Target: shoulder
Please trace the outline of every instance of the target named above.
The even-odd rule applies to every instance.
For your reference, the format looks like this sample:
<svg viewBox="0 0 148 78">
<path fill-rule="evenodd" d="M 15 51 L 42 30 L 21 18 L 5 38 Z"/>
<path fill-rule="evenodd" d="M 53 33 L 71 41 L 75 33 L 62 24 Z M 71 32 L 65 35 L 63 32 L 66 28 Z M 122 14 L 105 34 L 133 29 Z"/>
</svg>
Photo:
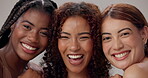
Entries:
<svg viewBox="0 0 148 78">
<path fill-rule="evenodd" d="M 124 73 L 123 78 L 147 78 L 148 76 L 148 67 L 147 63 L 138 63 L 140 64 L 136 64 L 132 65 L 126 69 Z M 146 65 L 145 66 L 145 64 L 146 64 Z"/>
</svg>

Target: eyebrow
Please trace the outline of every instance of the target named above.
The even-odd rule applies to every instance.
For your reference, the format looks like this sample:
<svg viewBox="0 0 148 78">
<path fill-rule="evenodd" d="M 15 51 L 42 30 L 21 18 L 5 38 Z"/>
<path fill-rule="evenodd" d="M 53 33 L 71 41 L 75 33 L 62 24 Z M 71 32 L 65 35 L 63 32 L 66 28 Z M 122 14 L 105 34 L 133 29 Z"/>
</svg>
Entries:
<svg viewBox="0 0 148 78">
<path fill-rule="evenodd" d="M 125 30 L 128 30 L 133 31 L 129 28 L 124 28 L 118 31 L 118 33 L 119 33 Z M 100 34 L 102 35 L 106 35 L 105 34 L 111 35 L 111 33 L 103 32 L 105 33 Z"/>
<path fill-rule="evenodd" d="M 23 20 L 22 23 L 25 22 L 26 22 L 34 26 L 34 24 L 26 20 Z"/>
<path fill-rule="evenodd" d="M 124 30 L 128 30 L 133 31 L 129 28 L 124 28 L 120 30 L 119 29 L 118 33 L 122 32 Z"/>
<path fill-rule="evenodd" d="M 78 35 L 89 34 L 90 36 L 90 33 L 88 32 L 81 32 L 83 33 L 78 33 Z M 61 32 L 61 34 L 65 34 L 70 35 L 72 34 L 65 32 Z"/>
<path fill-rule="evenodd" d="M 105 33 L 100 34 L 102 35 L 106 35 L 105 34 L 111 35 L 111 33 L 103 32 Z"/>
<path fill-rule="evenodd" d="M 78 33 L 78 35 L 89 34 L 90 36 L 90 32 L 81 32 L 83 33 Z"/>
<path fill-rule="evenodd" d="M 65 32 L 61 32 L 61 34 L 65 34 L 70 35 L 72 34 Z"/>
<path fill-rule="evenodd" d="M 35 26 L 34 24 L 26 20 L 23 20 L 22 23 L 25 22 L 29 23 L 30 25 Z M 44 30 L 49 30 L 49 28 L 40 28 Z"/>
</svg>

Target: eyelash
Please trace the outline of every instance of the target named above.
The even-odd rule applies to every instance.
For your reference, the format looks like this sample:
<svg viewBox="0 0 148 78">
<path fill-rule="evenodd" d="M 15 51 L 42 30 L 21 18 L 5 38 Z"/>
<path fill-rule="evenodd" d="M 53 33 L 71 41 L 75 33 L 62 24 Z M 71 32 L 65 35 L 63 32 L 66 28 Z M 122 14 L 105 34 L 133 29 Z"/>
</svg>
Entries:
<svg viewBox="0 0 148 78">
<path fill-rule="evenodd" d="M 122 33 L 121 36 L 124 37 L 128 36 L 130 33 L 126 32 L 127 33 Z"/>
<path fill-rule="evenodd" d="M 60 36 L 60 39 L 68 39 L 68 37 L 66 36 Z"/>
<path fill-rule="evenodd" d="M 46 37 L 50 34 L 47 32 L 40 32 L 42 36 L 46 36 Z"/>
<path fill-rule="evenodd" d="M 31 27 L 27 25 L 23 25 L 26 29 L 30 30 L 31 28 Z"/>
<path fill-rule="evenodd" d="M 108 40 L 112 38 L 109 37 L 105 37 L 101 40 L 105 41 L 103 40 Z"/>
</svg>

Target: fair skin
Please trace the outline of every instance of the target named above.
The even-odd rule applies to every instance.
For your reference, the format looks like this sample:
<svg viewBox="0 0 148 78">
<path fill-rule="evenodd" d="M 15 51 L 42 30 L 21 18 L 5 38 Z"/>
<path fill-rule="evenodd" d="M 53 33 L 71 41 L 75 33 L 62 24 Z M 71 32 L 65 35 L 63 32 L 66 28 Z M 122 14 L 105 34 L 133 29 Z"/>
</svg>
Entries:
<svg viewBox="0 0 148 78">
<path fill-rule="evenodd" d="M 48 44 L 48 26 L 50 22 L 50 17 L 47 13 L 33 9 L 30 9 L 25 13 L 16 21 L 11 28 L 12 34 L 8 43 L 4 48 L 0 49 L 0 52 L 5 52 L 5 55 L 4 55 L 8 64 L 9 66 L 10 64 L 10 69 L 9 67 L 10 72 L 14 73 L 14 77 L 22 72 L 24 69 L 29 60 L 33 59 L 33 58 L 39 54 L 45 49 Z M 12 60 L 13 58 L 13 62 Z"/>
<path fill-rule="evenodd" d="M 58 42 L 58 46 L 60 53 L 67 68 L 68 74 L 68 78 L 88 78 L 89 76 L 87 72 L 88 72 L 87 70 L 87 66 L 91 58 L 93 51 L 92 52 L 93 45 L 92 40 L 90 34 L 90 27 L 87 21 L 83 18 L 79 16 L 71 16 L 73 17 L 69 17 L 65 22 L 62 27 L 61 37 L 59 38 Z"/>
<path fill-rule="evenodd" d="M 110 18 L 112 17 L 107 17 L 104 21 L 102 25 L 102 30 L 101 28 L 102 36 L 102 44 L 104 53 L 107 58 L 110 62 L 112 64 L 117 67 L 117 68 L 122 69 L 125 71 L 123 78 L 146 78 L 148 75 L 145 73 L 148 73 L 148 67 L 147 69 L 148 63 L 148 59 L 146 56 L 145 58 L 144 48 L 144 44 L 148 43 L 147 42 L 148 35 L 147 34 L 148 28 L 146 27 L 142 28 L 144 29 L 139 30 L 131 23 L 128 21 L 116 19 Z M 139 74 L 136 74 L 136 72 L 139 72 Z M 143 75 L 145 76 L 140 76 Z M 144 70 L 146 71 L 143 71 Z"/>
</svg>

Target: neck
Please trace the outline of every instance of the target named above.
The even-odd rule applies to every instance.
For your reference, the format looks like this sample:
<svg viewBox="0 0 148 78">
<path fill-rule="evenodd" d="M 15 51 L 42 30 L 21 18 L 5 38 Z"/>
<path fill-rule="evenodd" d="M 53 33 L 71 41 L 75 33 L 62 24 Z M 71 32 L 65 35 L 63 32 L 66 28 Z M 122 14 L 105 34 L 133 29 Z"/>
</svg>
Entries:
<svg viewBox="0 0 148 78">
<path fill-rule="evenodd" d="M 68 71 L 68 77 L 66 78 L 90 78 L 90 77 L 87 71 L 85 71 L 77 73 Z"/>
<path fill-rule="evenodd" d="M 18 74 L 22 73 L 24 69 L 27 64 L 28 63 L 20 58 L 19 57 L 12 47 L 11 44 L 10 46 L 8 42 L 8 46 L 7 44 L 3 49 L 2 47 L 1 52 L 5 53 L 4 54 L 5 59 L 8 65 L 8 67 L 9 71 L 13 73 Z"/>
</svg>

